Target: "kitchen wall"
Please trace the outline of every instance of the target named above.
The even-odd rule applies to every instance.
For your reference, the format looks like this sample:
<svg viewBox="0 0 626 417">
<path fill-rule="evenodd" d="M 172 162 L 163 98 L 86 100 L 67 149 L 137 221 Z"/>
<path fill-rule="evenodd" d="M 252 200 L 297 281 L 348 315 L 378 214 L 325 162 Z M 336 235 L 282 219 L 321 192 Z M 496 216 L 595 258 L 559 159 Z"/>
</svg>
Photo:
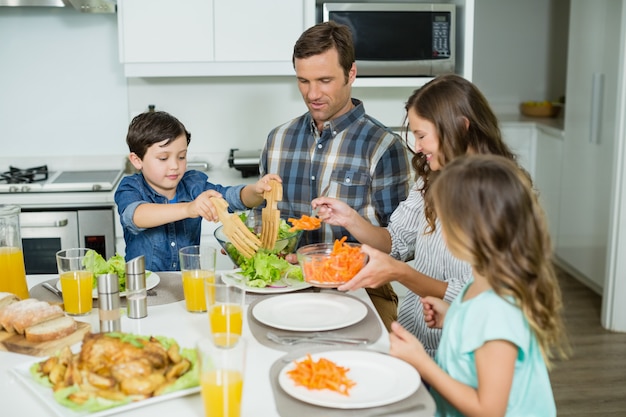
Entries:
<svg viewBox="0 0 626 417">
<path fill-rule="evenodd" d="M 176 115 L 192 133 L 191 158 L 208 159 L 214 165 L 225 165 L 229 148 L 260 148 L 271 128 L 306 111 L 293 77 L 167 78 L 125 79 L 117 57 L 116 16 L 82 14 L 71 8 L 22 8 L 0 7 L 0 124 L 3 133 L 0 169 L 4 169 L 10 161 L 26 156 L 43 161 L 77 154 L 100 164 L 122 161 L 127 151 L 124 140 L 127 126 L 132 116 L 147 109 L 149 104 Z M 567 0 L 529 0 L 522 2 L 514 0 L 476 0 L 475 16 L 474 81 L 484 92 L 497 111 L 516 114 L 518 101 L 549 98 L 564 94 L 565 69 L 554 64 L 555 48 L 548 41 L 552 32 L 552 22 L 561 20 L 553 9 Z M 369 113 L 390 126 L 400 125 L 404 115 L 403 105 L 413 88 L 377 88 L 359 87 L 354 89 L 354 96 L 364 100 Z"/>
</svg>

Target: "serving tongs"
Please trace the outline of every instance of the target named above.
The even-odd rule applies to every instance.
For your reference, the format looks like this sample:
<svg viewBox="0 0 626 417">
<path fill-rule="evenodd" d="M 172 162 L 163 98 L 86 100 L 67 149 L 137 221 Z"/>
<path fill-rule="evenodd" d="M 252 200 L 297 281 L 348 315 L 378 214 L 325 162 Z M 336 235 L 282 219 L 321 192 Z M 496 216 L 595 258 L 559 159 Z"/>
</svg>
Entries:
<svg viewBox="0 0 626 417">
<path fill-rule="evenodd" d="M 266 201 L 266 207 L 262 209 L 262 214 L 261 243 L 263 248 L 270 250 L 274 249 L 278 237 L 278 233 L 280 222 L 280 212 L 277 208 L 277 202 L 282 200 L 283 194 L 282 184 L 275 180 L 270 180 L 269 184 L 272 190 L 263 192 L 263 196 Z"/>
<path fill-rule="evenodd" d="M 211 197 L 211 200 L 217 209 L 219 218 L 223 226 L 224 233 L 241 255 L 247 258 L 252 258 L 261 246 L 261 242 L 257 236 L 245 225 L 238 215 L 229 213 L 228 210 L 228 204 L 223 198 Z"/>
</svg>

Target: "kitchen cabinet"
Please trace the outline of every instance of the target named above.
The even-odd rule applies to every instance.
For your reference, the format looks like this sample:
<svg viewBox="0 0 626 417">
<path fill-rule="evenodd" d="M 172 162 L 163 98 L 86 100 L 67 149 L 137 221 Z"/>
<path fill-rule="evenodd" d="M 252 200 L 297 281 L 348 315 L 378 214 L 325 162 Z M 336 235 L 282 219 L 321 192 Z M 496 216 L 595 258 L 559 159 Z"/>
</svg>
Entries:
<svg viewBox="0 0 626 417">
<path fill-rule="evenodd" d="M 536 136 L 536 129 L 533 123 L 502 123 L 501 128 L 503 139 L 511 149 L 518 157 L 518 161 L 522 167 L 528 171 L 533 179 L 535 175 Z"/>
<path fill-rule="evenodd" d="M 605 278 L 610 224 L 611 188 L 616 140 L 616 110 L 619 106 L 617 94 L 619 90 L 620 62 L 623 52 L 620 34 L 623 30 L 622 1 L 600 0 L 590 2 L 582 0 L 572 0 L 570 12 L 565 119 L 565 136 L 563 144 L 563 157 L 561 199 L 558 217 L 559 221 L 555 253 L 559 262 L 583 282 L 601 294 Z"/>
<path fill-rule="evenodd" d="M 561 180 L 562 153 L 563 151 L 563 131 L 559 131 L 552 129 L 547 129 L 538 124 L 536 131 L 536 151 L 534 161 L 535 170 L 533 179 L 535 188 L 539 191 L 539 198 L 546 215 L 549 229 L 553 245 L 558 233 L 560 202 Z"/>
<path fill-rule="evenodd" d="M 306 28 L 313 25 L 315 20 L 315 0 L 267 0 L 262 2 L 255 0 L 179 0 L 175 2 L 163 0 L 118 0 L 118 27 L 120 60 L 124 65 L 126 77 L 177 76 L 294 75 L 291 59 L 294 42 Z"/>
</svg>

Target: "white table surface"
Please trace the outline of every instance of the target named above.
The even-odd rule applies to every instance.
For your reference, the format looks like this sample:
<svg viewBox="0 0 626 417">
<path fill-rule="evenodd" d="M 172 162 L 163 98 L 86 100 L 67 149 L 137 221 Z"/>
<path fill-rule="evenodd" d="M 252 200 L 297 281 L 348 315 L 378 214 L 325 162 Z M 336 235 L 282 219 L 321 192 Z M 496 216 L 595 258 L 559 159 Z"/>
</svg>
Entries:
<svg viewBox="0 0 626 417">
<path fill-rule="evenodd" d="M 190 313 L 186 311 L 184 301 L 163 305 L 149 306 L 147 318 L 133 320 L 126 317 L 122 318 L 122 331 L 131 333 L 161 335 L 175 338 L 182 347 L 193 347 L 197 339 L 209 333 L 207 316 L 203 313 Z M 242 417 L 267 417 L 278 416 L 268 375 L 270 366 L 279 358 L 285 355 L 284 351 L 272 349 L 257 342 L 244 319 L 243 335 L 248 343 L 242 410 Z M 36 361 L 40 358 L 0 351 L 0 408 L 2 416 L 45 416 L 52 415 L 46 405 L 39 400 L 9 371 L 21 363 Z M 199 393 L 124 412 L 123 416 L 138 417 L 153 417 L 157 415 L 165 415 L 182 417 L 205 416 Z M 383 330 L 380 339 L 368 348 L 387 353 L 389 348 L 388 334 Z M 55 277 L 54 275 L 28 276 L 28 288 Z M 97 309 L 90 314 L 79 319 L 90 322 L 93 330 L 99 330 Z M 373 308 L 373 304 L 364 290 L 359 290 L 352 293 Z M 68 416 L 76 415 L 71 411 Z"/>
</svg>

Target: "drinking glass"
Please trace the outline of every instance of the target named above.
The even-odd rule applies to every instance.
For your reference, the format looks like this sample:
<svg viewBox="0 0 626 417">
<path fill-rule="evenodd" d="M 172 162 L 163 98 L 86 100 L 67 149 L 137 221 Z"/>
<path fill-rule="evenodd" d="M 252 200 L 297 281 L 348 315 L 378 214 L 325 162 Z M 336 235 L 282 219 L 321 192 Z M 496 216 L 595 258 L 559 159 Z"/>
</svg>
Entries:
<svg viewBox="0 0 626 417">
<path fill-rule="evenodd" d="M 207 311 L 205 295 L 205 282 L 215 282 L 216 249 L 209 246 L 194 245 L 182 248 L 179 251 L 180 264 L 181 270 L 183 289 L 187 312 L 203 312 Z"/>
<path fill-rule="evenodd" d="M 201 393 L 206 417 L 239 417 L 241 413 L 241 408 L 246 352 L 245 340 L 240 335 L 230 334 L 216 334 L 211 337 L 200 339 L 197 343 L 197 350 L 200 369 L 200 377 Z"/>
<path fill-rule="evenodd" d="M 241 335 L 242 329 L 245 294 L 245 290 L 239 286 L 213 282 L 206 282 L 206 302 L 208 313 L 210 328 L 212 334 L 234 334 Z"/>
<path fill-rule="evenodd" d="M 85 255 L 91 249 L 83 248 L 73 248 L 59 251 L 56 254 L 56 258 L 58 270 L 60 277 L 61 288 L 63 297 L 64 307 L 67 314 L 76 316 L 89 314 L 92 310 L 92 303 L 94 275 L 92 267 L 85 262 Z"/>
</svg>

